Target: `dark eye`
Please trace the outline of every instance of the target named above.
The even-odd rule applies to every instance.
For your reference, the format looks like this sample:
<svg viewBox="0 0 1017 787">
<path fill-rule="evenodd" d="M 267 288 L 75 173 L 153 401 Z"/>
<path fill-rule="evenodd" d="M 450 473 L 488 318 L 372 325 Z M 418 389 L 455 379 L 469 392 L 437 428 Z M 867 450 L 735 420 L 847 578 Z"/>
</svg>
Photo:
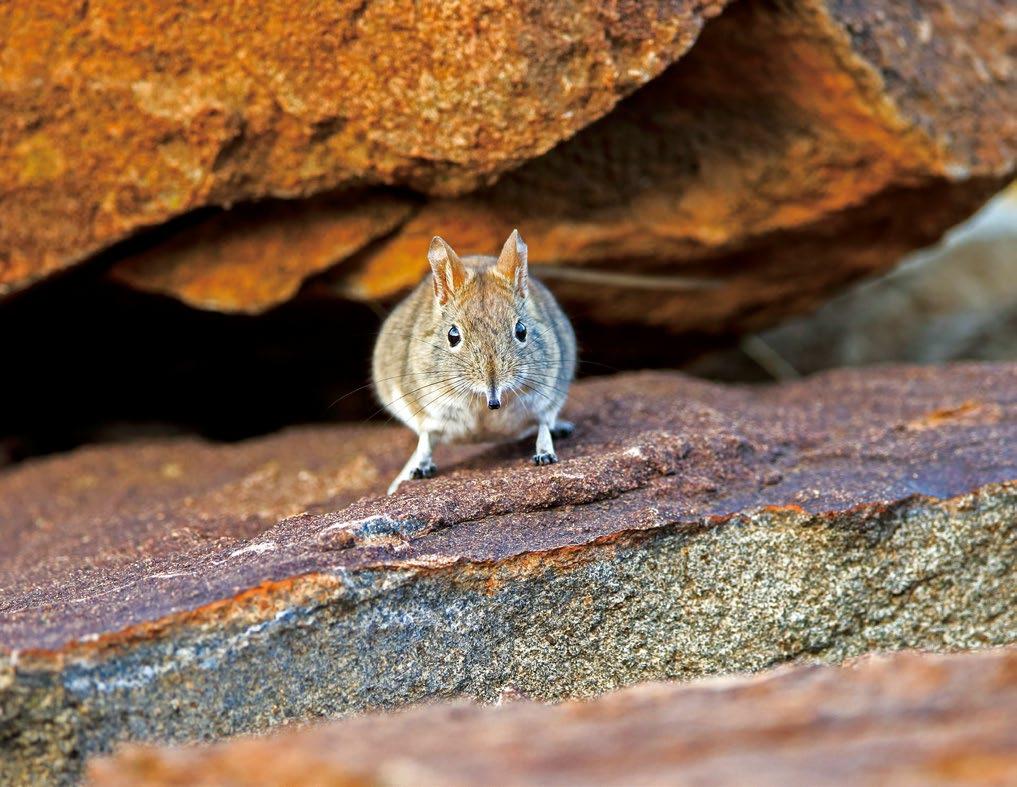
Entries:
<svg viewBox="0 0 1017 787">
<path fill-rule="evenodd" d="M 526 340 L 527 332 L 527 328 L 521 321 L 517 321 L 515 328 L 515 336 L 518 341 L 523 342 Z"/>
<path fill-rule="evenodd" d="M 459 330 L 454 324 L 449 330 L 447 335 L 450 346 L 454 347 L 461 342 L 461 335 Z"/>
</svg>

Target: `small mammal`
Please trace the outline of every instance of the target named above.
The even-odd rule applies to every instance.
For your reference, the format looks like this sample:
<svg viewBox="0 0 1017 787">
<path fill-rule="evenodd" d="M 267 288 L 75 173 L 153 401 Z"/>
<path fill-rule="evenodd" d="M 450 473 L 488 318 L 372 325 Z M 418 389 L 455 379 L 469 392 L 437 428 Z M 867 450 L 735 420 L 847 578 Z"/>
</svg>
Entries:
<svg viewBox="0 0 1017 787">
<path fill-rule="evenodd" d="M 436 473 L 431 450 L 440 443 L 518 439 L 536 430 L 536 449 L 532 461 L 539 465 L 557 462 L 552 438 L 570 435 L 572 424 L 557 421 L 576 368 L 576 342 L 571 324 L 546 286 L 528 275 L 527 246 L 514 229 L 498 257 L 460 256 L 440 237 L 433 238 L 428 252 L 431 274 L 388 316 L 382 327 L 373 352 L 373 386 L 380 401 L 390 413 L 416 432 L 419 441 L 413 454 L 387 491 L 390 495 L 407 479 L 430 478 Z"/>
</svg>

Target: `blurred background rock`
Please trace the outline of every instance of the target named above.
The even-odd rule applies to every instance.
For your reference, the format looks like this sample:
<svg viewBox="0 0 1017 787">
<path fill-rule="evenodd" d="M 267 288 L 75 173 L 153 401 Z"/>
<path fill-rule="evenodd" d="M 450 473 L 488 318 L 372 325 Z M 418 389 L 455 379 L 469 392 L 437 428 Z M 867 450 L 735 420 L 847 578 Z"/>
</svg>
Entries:
<svg viewBox="0 0 1017 787">
<path fill-rule="evenodd" d="M 732 380 L 785 379 L 829 368 L 891 362 L 935 363 L 956 360 L 1004 361 L 1017 359 L 1017 183 L 989 202 L 968 221 L 949 231 L 940 243 L 907 256 L 891 273 L 857 284 L 813 312 L 784 322 L 773 329 L 743 337 L 737 348 L 708 355 L 690 364 L 689 371 L 709 377 Z"/>
</svg>

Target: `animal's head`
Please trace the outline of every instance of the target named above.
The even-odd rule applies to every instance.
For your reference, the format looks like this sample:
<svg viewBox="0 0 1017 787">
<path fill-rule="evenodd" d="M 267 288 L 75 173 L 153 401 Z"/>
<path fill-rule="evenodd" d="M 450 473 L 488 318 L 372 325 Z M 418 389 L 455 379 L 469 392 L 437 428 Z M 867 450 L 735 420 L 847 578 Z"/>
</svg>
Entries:
<svg viewBox="0 0 1017 787">
<path fill-rule="evenodd" d="M 526 379 L 537 380 L 541 372 L 539 352 L 542 346 L 539 326 L 532 325 L 527 308 L 528 288 L 527 247 L 518 232 L 513 230 L 496 261 L 489 258 L 465 264 L 451 247 L 440 237 L 433 238 L 428 254 L 432 272 L 436 326 L 434 335 L 425 340 L 434 347 L 432 358 L 436 368 L 449 377 L 463 396 L 484 395 L 491 409 L 499 409 L 505 393 L 527 389 Z"/>
</svg>

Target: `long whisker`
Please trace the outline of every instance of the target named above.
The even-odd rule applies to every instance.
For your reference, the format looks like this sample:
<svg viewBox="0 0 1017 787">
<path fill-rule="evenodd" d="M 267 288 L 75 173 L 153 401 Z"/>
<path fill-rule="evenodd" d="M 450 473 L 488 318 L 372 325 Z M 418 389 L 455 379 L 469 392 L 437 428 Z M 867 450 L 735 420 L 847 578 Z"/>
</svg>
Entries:
<svg viewBox="0 0 1017 787">
<path fill-rule="evenodd" d="M 529 382 L 542 388 L 548 390 L 553 390 L 563 395 L 564 396 L 568 394 L 567 389 L 563 389 L 550 383 L 544 382 L 537 378 L 531 375 L 524 374 L 520 376 L 521 380 Z"/>
<path fill-rule="evenodd" d="M 438 385 L 454 380 L 456 376 L 446 378 L 431 382 L 412 390 L 402 394 L 391 401 L 382 405 L 383 406 L 368 416 L 368 421 L 389 408 L 397 402 L 406 397 L 423 390 Z"/>
<path fill-rule="evenodd" d="M 453 383 L 453 388 L 449 389 L 439 390 L 438 395 L 433 397 L 429 400 L 421 405 L 412 416 L 414 418 L 442 399 L 442 397 L 449 393 L 451 389 L 453 391 L 455 386 Z"/>
<path fill-rule="evenodd" d="M 544 397 L 548 402 L 553 404 L 554 400 L 545 391 L 541 390 L 538 383 L 531 381 L 526 378 L 522 378 L 520 384 L 527 390 L 531 391 Z"/>
<path fill-rule="evenodd" d="M 459 407 L 463 403 L 464 403 L 469 396 L 473 394 L 473 389 L 467 384 L 465 383 L 453 402 L 450 409 Z"/>
<path fill-rule="evenodd" d="M 536 394 L 541 396 L 549 402 L 553 404 L 553 399 L 545 393 L 537 389 L 532 387 L 526 383 L 521 383 L 522 388 L 526 391 L 532 393 Z"/>
<path fill-rule="evenodd" d="M 449 396 L 455 395 L 453 400 L 452 400 L 448 409 L 456 409 L 472 392 L 472 388 L 467 382 L 459 382 L 450 391 Z"/>
<path fill-rule="evenodd" d="M 409 372 L 384 378 L 375 379 L 344 394 L 332 402 L 327 409 L 329 409 L 346 398 L 358 392 L 369 388 L 378 383 L 415 376 L 423 377 L 426 375 L 440 373 L 446 370 L 434 369 L 429 370 Z"/>
<path fill-rule="evenodd" d="M 516 369 L 516 374 L 521 377 L 526 377 L 540 381 L 549 386 L 555 388 L 564 393 L 566 389 L 558 388 L 557 383 L 560 379 L 557 375 L 549 374 L 543 374 L 529 370 Z"/>
</svg>

